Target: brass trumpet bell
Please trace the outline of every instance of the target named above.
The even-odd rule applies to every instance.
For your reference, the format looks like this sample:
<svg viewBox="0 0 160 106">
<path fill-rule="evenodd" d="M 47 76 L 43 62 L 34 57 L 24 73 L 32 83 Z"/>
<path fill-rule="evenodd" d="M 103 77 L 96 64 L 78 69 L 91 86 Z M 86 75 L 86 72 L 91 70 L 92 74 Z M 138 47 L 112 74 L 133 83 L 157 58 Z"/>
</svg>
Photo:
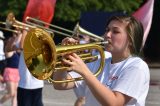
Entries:
<svg viewBox="0 0 160 106">
<path fill-rule="evenodd" d="M 56 54 L 55 45 L 52 39 L 47 32 L 41 29 L 37 28 L 34 28 L 29 31 L 28 32 L 25 38 L 24 43 L 24 48 L 23 46 L 24 52 L 24 57 L 26 65 L 33 76 L 40 80 L 47 79 L 53 73 L 52 70 L 54 69 L 56 60 Z"/>
<path fill-rule="evenodd" d="M 101 62 L 99 68 L 96 73 L 93 74 L 96 76 L 98 76 L 102 70 L 104 66 L 104 62 L 105 60 L 103 48 L 99 45 L 106 43 L 107 42 L 99 42 L 87 44 L 68 45 L 59 45 L 57 46 L 55 45 L 53 40 L 49 34 L 49 33 L 41 29 L 37 28 L 34 28 L 30 30 L 26 36 L 24 42 L 24 52 L 23 50 L 24 55 L 25 63 L 32 75 L 38 79 L 43 80 L 48 80 L 53 83 L 61 83 L 74 81 L 78 80 L 82 80 L 83 78 L 81 77 L 70 80 L 60 81 L 56 81 L 50 78 L 52 74 L 57 71 L 63 71 L 67 69 L 65 68 L 69 68 L 68 66 L 64 66 L 61 61 L 62 56 L 66 54 L 76 52 L 84 61 L 89 62 L 96 60 L 98 58 L 93 56 L 89 53 L 89 55 L 83 55 L 81 51 L 95 49 L 99 51 L 101 58 Z"/>
</svg>

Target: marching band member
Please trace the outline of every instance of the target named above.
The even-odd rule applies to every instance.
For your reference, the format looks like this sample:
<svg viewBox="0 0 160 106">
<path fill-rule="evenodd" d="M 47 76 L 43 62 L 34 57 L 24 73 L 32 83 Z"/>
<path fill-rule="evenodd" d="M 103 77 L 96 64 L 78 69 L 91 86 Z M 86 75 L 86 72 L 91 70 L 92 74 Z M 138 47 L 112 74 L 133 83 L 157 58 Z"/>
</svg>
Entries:
<svg viewBox="0 0 160 106">
<path fill-rule="evenodd" d="M 100 75 L 96 78 L 92 72 L 97 69 L 97 65 L 100 61 L 98 60 L 87 65 L 83 61 L 76 53 L 71 53 L 65 56 L 68 59 L 63 59 L 64 64 L 66 64 L 70 66 L 68 70 L 63 72 L 57 71 L 53 76 L 53 80 L 60 80 L 71 79 L 75 77 L 75 76 L 68 72 L 72 71 L 71 70 L 81 75 L 85 79 L 81 81 L 70 82 L 66 83 L 54 83 L 53 85 L 55 89 L 63 90 L 70 89 L 75 89 L 80 92 L 84 92 L 85 98 L 85 106 L 101 106 L 99 105 L 106 106 L 145 106 L 146 99 L 149 89 L 149 85 L 150 75 L 148 66 L 140 57 L 141 50 L 143 37 L 143 28 L 140 22 L 135 19 L 134 17 L 125 15 L 119 16 L 114 16 L 108 21 L 105 34 L 104 35 L 105 40 L 109 43 L 105 45 L 105 49 L 111 53 L 113 57 L 106 59 L 104 68 Z M 62 42 L 62 44 L 72 43 L 77 42 L 74 38 L 65 38 Z"/>
</svg>

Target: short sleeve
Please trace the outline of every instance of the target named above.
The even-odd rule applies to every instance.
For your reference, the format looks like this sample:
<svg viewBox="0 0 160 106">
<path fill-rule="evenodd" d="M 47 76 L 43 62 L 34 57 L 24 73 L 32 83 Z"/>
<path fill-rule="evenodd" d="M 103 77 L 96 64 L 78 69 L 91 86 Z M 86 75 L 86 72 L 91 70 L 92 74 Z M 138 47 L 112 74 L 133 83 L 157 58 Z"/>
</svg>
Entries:
<svg viewBox="0 0 160 106">
<path fill-rule="evenodd" d="M 117 91 L 129 96 L 133 98 L 137 101 L 140 97 L 144 96 L 144 98 L 146 97 L 149 87 L 149 81 L 150 77 L 149 74 L 149 70 L 148 66 L 143 62 L 141 61 L 137 61 L 133 63 L 132 63 L 123 69 L 123 70 L 120 75 L 118 79 L 115 83 L 113 87 L 112 85 L 112 90 L 115 91 Z"/>
</svg>

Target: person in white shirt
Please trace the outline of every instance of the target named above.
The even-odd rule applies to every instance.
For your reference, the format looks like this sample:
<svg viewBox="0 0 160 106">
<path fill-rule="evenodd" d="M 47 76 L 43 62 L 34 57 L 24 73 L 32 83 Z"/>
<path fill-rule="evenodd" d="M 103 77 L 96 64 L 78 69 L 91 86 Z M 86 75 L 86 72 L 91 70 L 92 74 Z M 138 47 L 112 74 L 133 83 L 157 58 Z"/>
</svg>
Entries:
<svg viewBox="0 0 160 106">
<path fill-rule="evenodd" d="M 84 106 L 141 106 L 145 106 L 146 99 L 149 89 L 150 75 L 148 66 L 144 60 L 140 58 L 142 47 L 143 35 L 144 33 L 142 24 L 133 17 L 126 15 L 117 15 L 110 18 L 107 24 L 106 31 L 104 35 L 105 41 L 108 41 L 108 44 L 105 45 L 105 49 L 111 53 L 112 57 L 105 60 L 105 65 L 103 70 L 99 76 L 95 77 L 93 74 L 95 70 L 97 70 L 100 60 L 87 64 L 85 64 L 81 58 L 75 53 L 70 53 L 64 57 L 68 59 L 63 59 L 64 63 L 70 66 L 67 70 L 62 72 L 58 71 L 53 75 L 53 80 L 62 80 L 75 78 L 76 76 L 69 73 L 71 70 L 81 75 L 85 79 L 81 81 L 70 82 L 66 83 L 54 83 L 53 85 L 55 89 L 65 90 L 68 89 L 74 89 L 81 94 L 85 95 L 85 102 Z M 62 42 L 62 44 L 73 43 L 78 42 L 72 38 L 65 38 Z"/>
<path fill-rule="evenodd" d="M 23 52 L 23 50 L 20 55 L 19 66 L 20 81 L 19 82 L 17 94 L 18 106 L 43 106 L 42 93 L 43 88 L 44 86 L 44 82 L 43 80 L 39 80 L 37 79 L 33 76 L 32 76 L 27 67 L 25 63 Z M 22 40 L 21 38 L 21 43 L 20 47 L 23 48 L 23 44 L 26 34 L 27 36 L 27 32 L 25 29 L 23 32 Z"/>
<path fill-rule="evenodd" d="M 82 95 L 85 93 L 81 93 L 84 91 L 80 92 L 76 90 L 78 89 L 74 89 L 74 92 L 77 98 L 74 104 L 74 106 L 83 106 L 85 103 L 85 95 Z M 96 38 L 93 38 L 93 40 L 90 36 L 86 35 L 79 35 L 77 39 L 79 40 L 79 44 L 85 44 L 95 42 Z M 97 55 L 99 59 L 100 57 L 99 52 L 97 50 L 93 50 L 91 51 L 92 55 Z M 105 57 L 106 59 L 110 57 L 111 57 L 111 53 L 110 53 L 106 51 L 104 51 Z M 72 76 L 82 77 L 79 75 L 77 75 L 77 73 L 72 71 L 71 74 L 72 72 Z M 87 50 L 86 50 L 83 52 L 91 52 Z"/>
<path fill-rule="evenodd" d="M 0 74 L 1 76 L 5 67 L 5 59 L 4 46 L 4 40 L 5 38 L 2 31 L 0 31 L 0 65 L 1 63 L 0 68 Z"/>
<path fill-rule="evenodd" d="M 5 39 L 4 34 L 1 30 L 0 32 L 0 90 L 4 90 L 5 89 L 5 85 L 3 77 L 3 73 L 6 65 L 6 62 L 4 50 L 4 41 Z"/>
<path fill-rule="evenodd" d="M 80 88 L 76 89 L 78 88 L 74 89 L 74 92 L 77 98 L 76 103 L 75 101 L 74 106 L 83 106 L 85 103 L 85 94 L 84 89 L 81 89 L 81 86 Z M 110 58 L 111 58 L 111 54 L 109 52 L 105 51 L 104 50 L 105 58 L 106 60 Z M 73 71 L 69 73 L 73 76 L 71 77 L 77 78 L 78 77 L 82 77 L 80 75 Z M 96 66 L 98 68 L 99 66 L 98 62 L 97 64 L 91 64 L 89 62 L 88 67 L 90 65 L 90 67 L 95 67 Z M 96 55 L 98 55 L 98 58 L 100 58 L 100 56 L 97 52 Z M 97 69 L 95 71 L 94 69 L 95 73 L 97 70 Z"/>
</svg>

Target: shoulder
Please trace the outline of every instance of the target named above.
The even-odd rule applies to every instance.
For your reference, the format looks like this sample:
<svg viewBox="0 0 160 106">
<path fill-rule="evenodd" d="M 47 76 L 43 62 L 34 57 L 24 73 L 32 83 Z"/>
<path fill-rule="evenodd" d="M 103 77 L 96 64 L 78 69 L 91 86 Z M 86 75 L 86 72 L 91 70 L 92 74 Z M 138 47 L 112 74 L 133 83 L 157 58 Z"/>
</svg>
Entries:
<svg viewBox="0 0 160 106">
<path fill-rule="evenodd" d="M 126 63 L 128 66 L 132 66 L 139 67 L 148 68 L 148 66 L 146 62 L 142 59 L 140 57 L 136 57 L 132 56 L 134 57 L 130 57 Z"/>
<path fill-rule="evenodd" d="M 131 73 L 133 75 L 140 75 L 147 76 L 147 79 L 149 77 L 150 73 L 149 68 L 147 64 L 144 60 L 139 57 L 131 57 L 131 59 L 130 57 L 126 63 L 125 62 L 124 68 L 124 72 L 129 73 Z"/>
</svg>

